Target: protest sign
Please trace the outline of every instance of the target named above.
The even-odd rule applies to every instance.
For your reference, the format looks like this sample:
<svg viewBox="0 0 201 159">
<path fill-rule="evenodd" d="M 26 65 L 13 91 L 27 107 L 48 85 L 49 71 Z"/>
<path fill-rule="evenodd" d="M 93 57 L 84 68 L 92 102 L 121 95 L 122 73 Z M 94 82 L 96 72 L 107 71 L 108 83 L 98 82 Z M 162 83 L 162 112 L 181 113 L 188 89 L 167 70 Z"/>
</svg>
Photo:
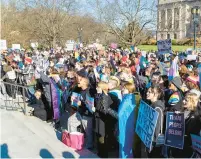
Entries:
<svg viewBox="0 0 201 159">
<path fill-rule="evenodd" d="M 142 56 L 146 57 L 147 53 L 146 51 L 142 51 L 141 54 L 142 52 Z"/>
<path fill-rule="evenodd" d="M 135 51 L 135 46 L 130 46 L 131 51 Z"/>
<path fill-rule="evenodd" d="M 20 44 L 12 44 L 12 49 L 16 50 L 20 50 L 21 48 Z"/>
<path fill-rule="evenodd" d="M 157 41 L 158 53 L 161 54 L 171 53 L 172 51 L 172 46 L 171 39 L 167 39 L 165 40 L 161 40 Z"/>
<path fill-rule="evenodd" d="M 137 121 L 136 128 L 135 130 L 138 135 L 147 148 L 151 151 L 152 147 L 152 143 L 155 130 L 159 114 L 156 110 L 151 107 L 146 103 L 143 101 L 140 102 L 140 107 L 139 109 Z"/>
<path fill-rule="evenodd" d="M 66 51 L 73 51 L 74 49 L 75 42 L 72 40 L 68 40 L 66 43 Z"/>
<path fill-rule="evenodd" d="M 190 61 L 196 60 L 197 56 L 198 55 L 187 55 L 187 60 Z"/>
<path fill-rule="evenodd" d="M 201 89 L 201 64 L 199 64 L 198 67 L 199 80 L 199 85 Z"/>
<path fill-rule="evenodd" d="M 33 48 L 37 48 L 38 47 L 38 43 L 36 41 L 35 43 L 31 43 L 31 47 Z"/>
<path fill-rule="evenodd" d="M 77 93 L 73 92 L 72 91 L 72 96 L 71 97 L 72 101 L 71 105 L 77 107 L 78 107 L 78 103 L 80 100 L 81 95 Z"/>
<path fill-rule="evenodd" d="M 179 148 L 179 149 L 183 149 L 184 141 L 185 125 L 184 114 L 182 113 L 177 114 L 173 112 L 167 112 L 166 119 L 166 124 L 165 141 L 165 145 L 172 147 Z"/>
<path fill-rule="evenodd" d="M 198 152 L 201 156 L 201 136 L 196 136 L 198 135 L 191 134 L 192 146 L 192 148 L 196 151 L 194 152 Z"/>
<path fill-rule="evenodd" d="M 5 40 L 0 40 L 0 50 L 6 50 L 7 48 L 7 41 Z"/>
<path fill-rule="evenodd" d="M 117 44 L 115 43 L 111 43 L 110 47 L 113 49 L 117 49 Z"/>
<path fill-rule="evenodd" d="M 193 49 L 191 48 L 187 48 L 186 52 L 188 56 L 189 55 L 192 55 Z"/>
<path fill-rule="evenodd" d="M 85 102 L 86 106 L 91 113 L 93 113 L 92 109 L 94 106 L 94 98 L 90 97 L 87 93 L 86 97 L 86 101 Z"/>
</svg>

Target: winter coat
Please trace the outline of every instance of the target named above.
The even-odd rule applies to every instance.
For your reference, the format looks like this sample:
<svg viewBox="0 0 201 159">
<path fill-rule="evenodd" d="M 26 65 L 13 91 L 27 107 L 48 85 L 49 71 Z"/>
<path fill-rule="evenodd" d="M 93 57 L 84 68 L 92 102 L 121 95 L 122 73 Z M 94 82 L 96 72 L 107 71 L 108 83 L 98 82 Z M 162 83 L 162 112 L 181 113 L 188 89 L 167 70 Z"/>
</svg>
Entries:
<svg viewBox="0 0 201 159">
<path fill-rule="evenodd" d="M 51 100 L 52 102 L 51 97 L 51 91 L 50 82 L 50 78 L 42 72 L 40 72 L 40 77 L 41 81 L 40 79 L 42 85 L 44 94 L 47 101 L 49 105 L 50 108 L 51 106 Z"/>
<path fill-rule="evenodd" d="M 193 152 L 192 148 L 190 147 L 192 146 L 191 135 L 189 134 L 200 135 L 201 129 L 201 116 L 197 116 L 196 117 L 195 112 L 190 112 L 186 119 L 185 120 L 185 130 L 184 145 L 183 152 L 181 154 L 182 156 L 180 157 L 186 158 L 190 158 Z"/>
<path fill-rule="evenodd" d="M 36 107 L 34 109 L 33 115 L 40 119 L 44 121 L 47 119 L 47 115 L 44 104 L 43 103 L 41 99 L 37 99 L 36 101 L 36 105 L 35 103 Z"/>
<path fill-rule="evenodd" d="M 109 97 L 111 96 L 109 96 L 104 93 L 100 94 L 97 94 L 96 100 L 96 104 L 94 105 L 96 105 L 95 120 L 95 132 L 101 135 L 101 136 L 105 136 L 106 134 L 106 128 L 107 116 L 109 115 L 114 116 L 116 115 L 117 117 L 117 112 L 115 115 L 114 111 L 111 110 L 110 106 L 113 102 L 111 98 Z"/>
<path fill-rule="evenodd" d="M 192 143 L 191 136 L 190 134 L 198 135 L 199 137 L 201 130 L 201 117 L 200 115 L 198 116 L 195 115 L 195 112 L 190 112 L 186 118 L 185 119 L 185 128 L 184 145 L 183 150 L 175 149 L 176 148 L 171 148 L 172 156 L 175 158 L 191 158 L 192 154 L 193 154 Z"/>
</svg>

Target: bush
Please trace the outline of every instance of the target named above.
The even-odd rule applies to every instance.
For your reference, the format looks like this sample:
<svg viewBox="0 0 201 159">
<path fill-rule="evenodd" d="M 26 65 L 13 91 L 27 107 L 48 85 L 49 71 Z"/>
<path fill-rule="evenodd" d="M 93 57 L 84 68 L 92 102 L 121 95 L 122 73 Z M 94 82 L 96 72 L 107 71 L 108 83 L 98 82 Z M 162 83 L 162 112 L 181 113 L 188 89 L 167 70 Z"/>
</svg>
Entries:
<svg viewBox="0 0 201 159">
<path fill-rule="evenodd" d="M 172 41 L 172 45 L 176 45 L 177 43 L 177 42 L 174 38 Z"/>
<path fill-rule="evenodd" d="M 177 45 L 191 45 L 191 39 L 184 38 L 186 39 L 181 39 L 176 41 Z"/>
<path fill-rule="evenodd" d="M 149 38 L 151 39 L 147 39 L 147 40 L 142 42 L 142 45 L 156 45 L 156 40 L 153 38 Z"/>
</svg>

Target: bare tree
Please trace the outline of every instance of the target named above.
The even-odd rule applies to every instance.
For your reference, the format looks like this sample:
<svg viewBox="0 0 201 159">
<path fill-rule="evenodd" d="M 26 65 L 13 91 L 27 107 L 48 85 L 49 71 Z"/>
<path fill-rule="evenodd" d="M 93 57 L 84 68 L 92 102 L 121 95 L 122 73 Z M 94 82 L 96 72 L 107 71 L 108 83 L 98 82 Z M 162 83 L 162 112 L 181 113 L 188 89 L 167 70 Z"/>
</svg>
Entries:
<svg viewBox="0 0 201 159">
<path fill-rule="evenodd" d="M 149 0 L 136 0 L 138 1 L 130 0 L 116 0 L 112 1 L 112 2 L 108 0 L 105 2 L 98 0 L 96 0 L 96 7 L 100 15 L 99 17 L 103 23 L 104 22 L 107 26 L 107 30 L 106 31 L 113 34 L 117 36 L 120 42 L 127 45 L 137 44 L 141 42 L 144 37 L 145 34 L 143 33 L 148 27 L 152 27 L 155 22 L 156 13 L 154 9 L 155 5 L 154 0 L 151 4 Z"/>
<path fill-rule="evenodd" d="M 63 34 L 62 34 L 71 18 L 70 14 L 71 14 L 74 8 L 76 1 L 74 0 L 22 0 L 21 3 L 26 7 L 24 7 L 24 11 L 22 16 L 24 17 L 24 21 L 27 21 L 27 27 L 25 24 L 24 26 L 27 30 L 39 39 L 44 43 L 46 43 L 50 46 L 55 48 L 56 44 L 64 39 Z"/>
</svg>

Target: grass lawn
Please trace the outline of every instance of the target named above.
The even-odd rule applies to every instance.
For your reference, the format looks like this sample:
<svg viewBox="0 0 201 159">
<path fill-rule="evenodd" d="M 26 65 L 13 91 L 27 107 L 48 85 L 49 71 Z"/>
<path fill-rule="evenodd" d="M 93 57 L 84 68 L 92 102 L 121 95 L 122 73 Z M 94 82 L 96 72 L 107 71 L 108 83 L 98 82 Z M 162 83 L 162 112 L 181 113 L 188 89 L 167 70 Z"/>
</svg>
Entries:
<svg viewBox="0 0 201 159">
<path fill-rule="evenodd" d="M 140 45 L 136 48 L 138 48 L 144 51 L 148 51 L 152 50 L 156 51 L 157 50 L 157 46 L 155 45 Z M 172 48 L 173 46 L 173 51 L 184 51 L 188 48 L 193 48 L 193 46 L 187 46 L 173 45 Z"/>
</svg>

